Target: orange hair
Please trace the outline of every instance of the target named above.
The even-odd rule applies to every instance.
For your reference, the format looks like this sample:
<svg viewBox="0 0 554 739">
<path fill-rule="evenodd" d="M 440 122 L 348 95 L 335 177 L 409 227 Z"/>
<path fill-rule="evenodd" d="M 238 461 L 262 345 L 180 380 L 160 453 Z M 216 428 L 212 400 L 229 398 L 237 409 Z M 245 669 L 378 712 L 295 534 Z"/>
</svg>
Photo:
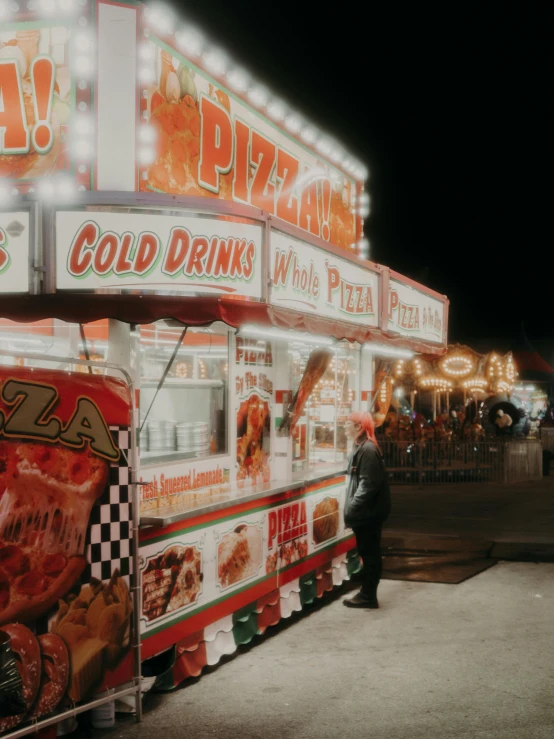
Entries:
<svg viewBox="0 0 554 739">
<path fill-rule="evenodd" d="M 361 426 L 361 430 L 358 436 L 358 441 L 365 434 L 368 440 L 372 441 L 380 451 L 380 448 L 375 435 L 375 425 L 372 417 L 369 412 L 353 412 L 347 419 L 353 423 Z"/>
</svg>

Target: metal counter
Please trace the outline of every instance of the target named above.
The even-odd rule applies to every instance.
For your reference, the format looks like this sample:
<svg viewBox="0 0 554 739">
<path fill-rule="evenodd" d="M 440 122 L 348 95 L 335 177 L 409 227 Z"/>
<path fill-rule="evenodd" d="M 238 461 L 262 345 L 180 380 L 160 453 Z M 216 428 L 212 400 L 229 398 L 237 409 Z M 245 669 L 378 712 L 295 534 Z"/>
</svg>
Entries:
<svg viewBox="0 0 554 739">
<path fill-rule="evenodd" d="M 223 493 L 219 501 L 207 505 L 200 501 L 195 505 L 172 506 L 161 508 L 154 512 L 147 512 L 140 516 L 140 526 L 145 527 L 149 526 L 161 528 L 202 515 L 215 512 L 235 505 L 249 502 L 285 492 L 297 490 L 304 487 L 338 477 L 345 474 L 344 465 L 340 464 L 333 472 L 328 469 L 322 474 L 299 472 L 292 475 L 288 481 L 273 481 L 253 486 L 245 495 L 242 490 L 238 489 Z"/>
</svg>

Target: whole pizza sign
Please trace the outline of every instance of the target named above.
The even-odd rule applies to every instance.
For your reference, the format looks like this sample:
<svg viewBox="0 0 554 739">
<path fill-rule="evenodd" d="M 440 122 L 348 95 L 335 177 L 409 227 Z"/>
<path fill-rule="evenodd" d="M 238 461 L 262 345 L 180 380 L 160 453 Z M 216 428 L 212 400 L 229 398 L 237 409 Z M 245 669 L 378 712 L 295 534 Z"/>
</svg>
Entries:
<svg viewBox="0 0 554 739">
<path fill-rule="evenodd" d="M 373 326 L 377 325 L 379 305 L 378 299 L 379 279 L 378 273 L 342 259 L 324 250 L 275 230 L 272 234 L 270 247 L 271 285 L 271 303 L 285 307 L 350 322 Z"/>
<path fill-rule="evenodd" d="M 7 368 L 0 373 L 0 630 L 8 635 L 22 674 L 26 711 L 16 716 L 0 719 L 0 731 L 7 731 L 22 723 L 64 710 L 72 702 L 84 701 L 103 686 L 115 687 L 111 676 L 116 668 L 120 669 L 119 681 L 131 679 L 132 669 L 127 661 L 131 638 L 130 543 L 119 541 L 124 527 L 129 527 L 130 506 L 127 502 L 127 521 L 118 513 L 119 538 L 112 524 L 103 550 L 100 520 L 106 520 L 100 509 L 114 505 L 109 495 L 120 497 L 119 483 L 127 480 L 125 457 L 119 439 L 129 437 L 129 394 L 126 386 L 118 380 L 96 376 L 70 375 L 64 372 Z M 118 541 L 121 556 L 112 562 L 113 540 Z"/>
</svg>

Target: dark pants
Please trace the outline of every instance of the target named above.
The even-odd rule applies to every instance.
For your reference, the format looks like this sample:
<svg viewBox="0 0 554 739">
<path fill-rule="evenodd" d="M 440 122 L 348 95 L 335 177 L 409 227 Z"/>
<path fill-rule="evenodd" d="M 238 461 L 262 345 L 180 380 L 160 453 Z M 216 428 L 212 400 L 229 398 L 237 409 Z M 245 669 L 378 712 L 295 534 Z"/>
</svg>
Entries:
<svg viewBox="0 0 554 739">
<path fill-rule="evenodd" d="M 357 551 L 362 560 L 363 564 L 361 595 L 371 598 L 376 597 L 376 592 L 381 578 L 382 568 L 381 550 L 380 549 L 381 541 L 382 523 L 379 521 L 369 523 L 352 527 L 354 533 L 356 538 Z"/>
</svg>

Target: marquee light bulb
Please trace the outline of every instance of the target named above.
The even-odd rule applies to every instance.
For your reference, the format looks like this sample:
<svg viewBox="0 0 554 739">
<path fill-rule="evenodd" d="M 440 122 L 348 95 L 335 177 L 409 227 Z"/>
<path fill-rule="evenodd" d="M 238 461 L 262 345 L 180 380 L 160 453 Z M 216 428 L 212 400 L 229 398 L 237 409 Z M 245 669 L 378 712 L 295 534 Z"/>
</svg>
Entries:
<svg viewBox="0 0 554 739">
<path fill-rule="evenodd" d="M 358 214 L 364 218 L 370 215 L 370 197 L 368 193 L 362 192 L 358 199 Z"/>
<path fill-rule="evenodd" d="M 91 145 L 88 141 L 80 139 L 76 141 L 74 148 L 76 158 L 80 160 L 87 160 L 91 157 L 92 153 L 92 149 Z"/>
<path fill-rule="evenodd" d="M 267 104 L 269 96 L 267 90 L 263 87 L 258 85 L 251 89 L 248 93 L 248 97 L 252 104 L 259 108 L 263 107 Z"/>
<path fill-rule="evenodd" d="M 296 134 L 299 132 L 302 126 L 302 121 L 300 117 L 296 114 L 291 114 L 286 117 L 285 122 L 286 127 L 291 133 Z"/>
<path fill-rule="evenodd" d="M 149 67 L 142 67 L 139 71 L 139 79 L 142 84 L 150 84 L 154 83 L 156 78 L 154 70 Z"/>
<path fill-rule="evenodd" d="M 220 77 L 224 75 L 227 69 L 228 64 L 223 54 L 215 50 L 206 53 L 203 57 L 207 71 L 216 76 Z"/>
<path fill-rule="evenodd" d="M 273 100 L 267 105 L 267 110 L 269 117 L 278 122 L 283 121 L 286 115 L 286 107 L 282 101 L 278 100 Z"/>
<path fill-rule="evenodd" d="M 227 75 L 227 81 L 230 87 L 237 92 L 242 92 L 246 91 L 248 87 L 249 77 L 246 71 L 240 68 L 233 68 Z"/>
<path fill-rule="evenodd" d="M 38 193 L 41 198 L 45 200 L 50 201 L 54 199 L 55 193 L 54 186 L 51 180 L 46 178 L 39 182 L 38 189 Z"/>
<path fill-rule="evenodd" d="M 201 33 L 195 29 L 187 28 L 176 35 L 178 44 L 183 51 L 194 57 L 199 57 L 202 53 L 204 43 L 204 39 Z"/>
<path fill-rule="evenodd" d="M 301 137 L 304 142 L 310 145 L 314 143 L 317 137 L 317 133 L 314 127 L 308 126 L 301 131 Z"/>
<path fill-rule="evenodd" d="M 75 60 L 74 67 L 75 65 L 75 70 L 79 75 L 88 76 L 92 71 L 92 63 L 88 56 L 78 56 Z"/>
<path fill-rule="evenodd" d="M 147 166 L 151 165 L 155 160 L 156 156 L 155 151 L 152 147 L 144 147 L 139 150 L 138 158 L 141 165 Z"/>
<path fill-rule="evenodd" d="M 57 185 L 57 190 L 60 197 L 65 201 L 69 200 L 74 196 L 75 192 L 75 183 L 68 177 L 63 177 L 58 180 Z"/>
<path fill-rule="evenodd" d="M 316 145 L 316 149 L 325 157 L 329 157 L 332 148 L 332 144 L 328 138 L 322 138 L 317 141 Z"/>
<path fill-rule="evenodd" d="M 75 37 L 74 41 L 76 49 L 82 52 L 86 52 L 90 50 L 92 46 L 92 42 L 90 36 L 84 32 L 79 32 Z"/>
<path fill-rule="evenodd" d="M 174 18 L 171 10 L 165 6 L 161 5 L 155 5 L 149 9 L 147 15 L 148 23 L 155 29 L 161 32 L 161 33 L 170 34 L 174 27 Z"/>
<path fill-rule="evenodd" d="M 140 45 L 138 55 L 141 60 L 147 62 L 154 60 L 155 56 L 155 50 L 154 46 L 144 43 Z"/>
<path fill-rule="evenodd" d="M 0 203 L 6 203 L 10 201 L 12 199 L 12 195 L 9 188 L 7 186 L 0 183 Z"/>
<path fill-rule="evenodd" d="M 364 238 L 359 241 L 357 246 L 358 248 L 358 252 L 361 257 L 365 259 L 369 259 L 370 251 L 370 241 L 366 238 Z"/>
<path fill-rule="evenodd" d="M 139 132 L 139 138 L 142 143 L 147 144 L 153 144 L 156 139 L 156 132 L 153 126 L 147 125 L 141 125 Z"/>
</svg>

